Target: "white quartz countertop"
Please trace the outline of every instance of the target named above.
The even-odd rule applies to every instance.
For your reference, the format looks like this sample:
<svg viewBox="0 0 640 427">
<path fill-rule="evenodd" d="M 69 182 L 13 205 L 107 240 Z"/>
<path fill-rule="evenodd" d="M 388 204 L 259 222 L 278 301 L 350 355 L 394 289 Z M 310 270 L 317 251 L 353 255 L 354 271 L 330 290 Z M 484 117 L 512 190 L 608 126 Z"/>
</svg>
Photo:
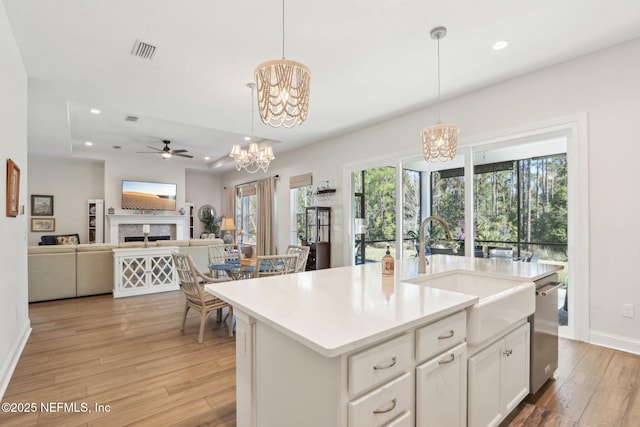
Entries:
<svg viewBox="0 0 640 427">
<path fill-rule="evenodd" d="M 328 357 L 338 356 L 464 309 L 478 302 L 478 297 L 404 282 L 403 280 L 417 277 L 417 257 L 396 262 L 396 271 L 394 277 L 382 277 L 380 262 L 257 279 L 232 281 L 206 285 L 206 290 L 231 304 L 238 309 L 319 353 Z M 431 262 L 427 269 L 427 275 L 460 270 L 517 279 L 536 280 L 553 273 L 558 267 L 501 260 L 486 260 L 455 256 L 435 255 L 429 257 Z"/>
</svg>

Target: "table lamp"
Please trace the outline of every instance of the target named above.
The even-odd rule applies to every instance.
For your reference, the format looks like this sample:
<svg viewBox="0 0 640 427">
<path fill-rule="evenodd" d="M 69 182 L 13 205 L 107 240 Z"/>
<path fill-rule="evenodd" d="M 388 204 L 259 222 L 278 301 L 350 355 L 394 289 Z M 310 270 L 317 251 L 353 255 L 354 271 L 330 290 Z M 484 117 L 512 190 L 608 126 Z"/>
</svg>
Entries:
<svg viewBox="0 0 640 427">
<path fill-rule="evenodd" d="M 226 244 L 234 243 L 233 242 L 233 236 L 231 232 L 233 230 L 235 230 L 235 226 L 234 219 L 230 217 L 224 217 L 221 226 L 221 230 L 226 232 L 224 235 L 223 239 Z"/>
<path fill-rule="evenodd" d="M 144 247 L 147 248 L 148 246 L 148 236 L 150 233 L 150 225 L 148 224 L 144 224 L 143 227 L 144 243 Z"/>
</svg>

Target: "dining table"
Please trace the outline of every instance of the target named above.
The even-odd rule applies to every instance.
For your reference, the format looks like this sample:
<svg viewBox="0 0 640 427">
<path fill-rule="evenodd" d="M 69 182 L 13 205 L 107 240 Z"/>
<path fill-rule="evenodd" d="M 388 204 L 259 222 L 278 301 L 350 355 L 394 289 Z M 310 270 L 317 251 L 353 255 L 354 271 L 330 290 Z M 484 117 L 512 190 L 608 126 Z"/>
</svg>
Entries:
<svg viewBox="0 0 640 427">
<path fill-rule="evenodd" d="M 227 260 L 223 263 L 210 265 L 210 268 L 215 271 L 224 271 L 228 276 L 234 280 L 239 280 L 251 278 L 253 274 L 254 267 L 256 262 L 256 258 L 244 258 L 242 259 L 237 259 Z"/>
</svg>

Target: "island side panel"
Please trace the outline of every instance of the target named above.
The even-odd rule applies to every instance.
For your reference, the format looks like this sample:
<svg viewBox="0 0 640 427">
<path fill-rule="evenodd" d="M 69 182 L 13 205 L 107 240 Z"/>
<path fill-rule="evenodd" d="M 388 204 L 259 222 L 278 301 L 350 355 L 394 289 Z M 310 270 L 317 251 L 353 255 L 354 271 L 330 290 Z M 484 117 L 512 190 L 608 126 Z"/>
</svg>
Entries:
<svg viewBox="0 0 640 427">
<path fill-rule="evenodd" d="M 346 364 L 342 356 L 329 358 L 321 355 L 261 322 L 256 322 L 255 327 L 255 374 L 257 427 L 307 427 L 346 426 L 347 412 L 344 396 L 346 387 L 344 383 Z"/>
<path fill-rule="evenodd" d="M 243 312 L 238 309 L 234 308 L 234 314 L 236 318 L 236 421 L 237 427 L 256 427 L 255 369 L 255 320 Z"/>
</svg>

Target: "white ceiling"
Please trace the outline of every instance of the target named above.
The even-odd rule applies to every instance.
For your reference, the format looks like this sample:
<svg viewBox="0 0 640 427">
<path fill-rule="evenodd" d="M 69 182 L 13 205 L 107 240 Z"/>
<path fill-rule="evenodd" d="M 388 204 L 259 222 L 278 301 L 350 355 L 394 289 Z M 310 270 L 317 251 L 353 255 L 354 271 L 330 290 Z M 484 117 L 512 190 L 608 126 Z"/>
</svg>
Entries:
<svg viewBox="0 0 640 427">
<path fill-rule="evenodd" d="M 117 158 L 163 161 L 158 154 L 136 154 L 150 146 L 162 148 L 162 139 L 171 140 L 172 149 L 187 149 L 195 158 L 168 160 L 195 169 L 212 168 L 213 160 L 226 157 L 233 143 L 243 144 L 243 136 L 251 132 L 251 92 L 245 85 L 253 79 L 253 71 L 259 63 L 282 56 L 282 3 L 277 0 L 236 0 L 228 2 L 202 0 L 3 0 L 29 79 L 29 154 L 70 157 Z M 313 72 L 308 120 L 294 129 L 271 129 L 255 117 L 254 137 L 272 142 L 276 154 L 434 103 L 437 97 L 436 73 L 437 43 L 428 36 L 433 26 L 447 26 L 449 35 L 441 41 L 442 97 L 448 98 L 622 42 L 640 37 L 640 1 L 636 0 L 321 0 L 289 0 L 286 4 L 285 29 L 285 57 L 306 64 Z M 130 55 L 135 39 L 158 46 L 151 62 Z M 511 45 L 502 51 L 491 50 L 494 41 L 508 39 Z M 140 117 L 136 124 L 124 120 L 127 114 Z M 89 108 L 101 109 L 101 115 L 90 114 Z M 93 141 L 93 147 L 85 147 L 84 141 Z M 228 170 L 229 165 L 214 170 Z"/>
</svg>

